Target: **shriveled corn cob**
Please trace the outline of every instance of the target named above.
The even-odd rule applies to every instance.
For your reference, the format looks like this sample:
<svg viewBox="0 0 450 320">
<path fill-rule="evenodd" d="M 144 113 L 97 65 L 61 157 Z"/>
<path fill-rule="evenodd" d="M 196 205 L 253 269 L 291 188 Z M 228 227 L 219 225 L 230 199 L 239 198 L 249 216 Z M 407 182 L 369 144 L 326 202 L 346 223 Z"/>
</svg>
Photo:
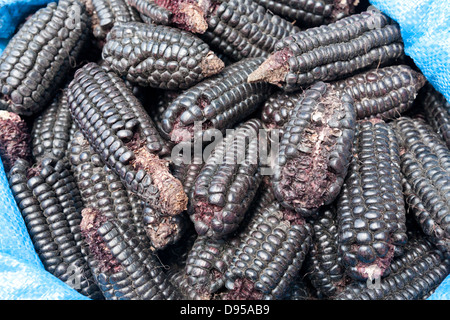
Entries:
<svg viewBox="0 0 450 320">
<path fill-rule="evenodd" d="M 421 120 L 404 117 L 395 122 L 395 128 L 399 139 L 401 150 L 401 169 L 403 176 L 403 191 L 408 208 L 413 214 L 423 231 L 438 248 L 449 257 L 450 249 L 450 152 L 446 145 L 427 123 Z"/>
<path fill-rule="evenodd" d="M 434 131 L 438 133 L 445 142 L 448 148 L 450 149 L 450 104 L 440 92 L 433 88 L 431 84 L 428 84 L 424 91 L 425 91 L 424 95 L 420 101 L 421 109 L 425 116 L 426 121 L 433 127 Z"/>
<path fill-rule="evenodd" d="M 226 287 L 230 290 L 224 293 L 224 299 L 240 300 L 282 299 L 286 294 L 292 283 L 297 277 L 311 243 L 312 228 L 303 218 L 296 217 L 294 213 L 282 207 L 276 201 L 257 211 L 246 231 L 242 234 L 240 244 L 235 253 L 226 274 Z"/>
<path fill-rule="evenodd" d="M 37 166 L 32 168 L 30 163 L 19 158 L 10 171 L 9 183 L 15 199 L 20 210 L 35 249 L 46 270 L 82 294 L 95 299 L 103 298 L 100 291 L 93 281 L 93 277 L 82 253 L 80 224 L 81 216 L 77 209 L 70 189 L 73 185 L 67 184 L 64 176 L 69 167 L 67 162 L 50 158 L 45 158 Z"/>
<path fill-rule="evenodd" d="M 259 146 L 259 131 L 263 127 L 258 119 L 251 119 L 240 126 L 217 144 L 198 175 L 193 186 L 192 199 L 188 212 L 197 232 L 201 236 L 205 235 L 214 238 L 221 238 L 235 231 L 244 218 L 246 212 L 255 196 L 262 179 L 260 169 Z"/>
<path fill-rule="evenodd" d="M 177 215 L 187 208 L 187 197 L 179 180 L 175 179 L 169 171 L 167 160 L 160 159 L 158 155 L 162 150 L 161 138 L 148 115 L 120 77 L 113 72 L 100 67 L 94 63 L 89 63 L 82 68 L 78 69 L 73 80 L 69 85 L 68 98 L 73 118 L 90 144 L 100 156 L 103 162 L 109 166 L 120 178 L 129 190 L 135 193 L 151 206 L 163 214 Z"/>
<path fill-rule="evenodd" d="M 194 141 L 194 136 L 198 137 L 201 133 L 205 138 L 213 134 L 215 130 L 219 130 L 223 133 L 253 113 L 264 100 L 270 95 L 271 85 L 264 83 L 251 84 L 246 82 L 247 76 L 264 60 L 260 58 L 248 58 L 226 67 L 223 71 L 216 75 L 199 83 L 180 94 L 168 107 L 162 116 L 161 124 L 163 132 L 163 137 L 176 143 L 183 141 Z M 198 122 L 199 131 L 195 126 Z"/>
<path fill-rule="evenodd" d="M 5 109 L 23 115 L 29 116 L 40 111 L 50 102 L 70 70 L 74 66 L 87 37 L 87 16 L 81 3 L 75 0 L 61 0 L 58 4 L 54 2 L 39 10 L 29 18 L 9 42 L 5 49 L 0 57 L 0 109 Z"/>
<path fill-rule="evenodd" d="M 263 64 L 248 77 L 249 82 L 263 81 L 275 84 L 287 91 L 294 91 L 303 86 L 311 84 L 317 81 L 331 81 L 371 66 L 378 66 L 390 63 L 403 56 L 403 44 L 399 26 L 382 13 L 374 10 L 370 10 L 362 13 L 353 15 L 340 20 L 335 23 L 305 30 L 284 38 L 277 43 L 273 53 L 265 60 Z"/>
<path fill-rule="evenodd" d="M 102 53 L 105 64 L 110 66 L 113 70 L 131 82 L 144 86 L 173 90 L 189 88 L 202 80 L 221 71 L 224 67 L 224 63 L 212 52 L 207 44 L 195 36 L 185 31 L 167 26 L 153 25 L 137 22 L 117 24 L 108 34 Z"/>
<path fill-rule="evenodd" d="M 27 124 L 18 114 L 0 109 L 0 157 L 6 173 L 8 173 L 14 164 L 19 158 L 27 161 L 31 161 L 31 149 L 30 147 L 31 139 Z"/>
<path fill-rule="evenodd" d="M 164 215 L 160 213 L 148 206 L 143 206 L 142 219 L 143 226 L 147 235 L 151 242 L 154 249 L 157 250 L 162 250 L 173 244 L 179 242 L 184 233 L 189 219 L 185 213 L 174 216 Z"/>
<path fill-rule="evenodd" d="M 339 249 L 342 263 L 346 269 L 346 273 L 355 280 L 377 279 L 389 273 L 389 267 L 393 257 L 401 255 L 403 251 L 403 247 L 407 241 L 405 219 L 405 205 L 402 192 L 399 149 L 398 141 L 392 128 L 382 120 L 374 119 L 375 120 L 360 121 L 353 149 L 353 157 L 349 167 L 347 176 L 337 202 L 337 212 L 339 232 Z"/>
<path fill-rule="evenodd" d="M 272 178 L 273 188 L 275 195 L 282 205 L 306 217 L 316 214 L 320 206 L 330 204 L 337 196 L 343 183 L 351 157 L 351 151 L 355 130 L 355 114 L 351 99 L 347 94 L 338 92 L 323 82 L 318 82 L 307 90 L 297 104 L 290 116 L 290 121 L 285 125 L 283 134 L 280 144 L 280 150 Z"/>
</svg>

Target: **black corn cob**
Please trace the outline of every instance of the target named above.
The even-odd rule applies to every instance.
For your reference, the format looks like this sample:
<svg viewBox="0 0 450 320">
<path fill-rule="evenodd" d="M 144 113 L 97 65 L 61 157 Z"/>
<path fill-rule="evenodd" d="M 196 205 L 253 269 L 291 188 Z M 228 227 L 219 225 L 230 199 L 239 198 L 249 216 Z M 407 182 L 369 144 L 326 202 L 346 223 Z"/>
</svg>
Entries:
<svg viewBox="0 0 450 320">
<path fill-rule="evenodd" d="M 352 0 L 347 0 L 343 1 L 337 0 L 276 0 L 252 0 L 261 5 L 275 14 L 295 22 L 301 26 L 308 27 L 319 26 L 326 23 L 334 22 L 347 16 L 354 13 L 355 7 L 358 1 Z"/>
<path fill-rule="evenodd" d="M 310 281 L 312 285 L 316 290 L 317 296 L 322 299 L 334 296 L 344 288 L 346 284 L 346 280 L 338 250 L 338 228 L 335 209 L 334 206 L 320 208 L 320 217 L 311 223 L 313 229 L 313 233 L 311 247 L 306 262 L 306 276 Z"/>
<path fill-rule="evenodd" d="M 339 253 L 347 274 L 352 278 L 358 280 L 377 279 L 388 274 L 392 257 L 402 255 L 403 247 L 407 241 L 405 219 L 405 205 L 402 191 L 399 149 L 398 141 L 392 128 L 382 120 L 375 119 L 359 122 L 358 129 L 353 148 L 353 157 L 349 167 L 347 176 L 337 202 L 337 214 L 339 234 Z"/>
<path fill-rule="evenodd" d="M 224 299 L 235 300 L 246 300 L 279 299 L 283 298 L 291 287 L 292 283 L 297 277 L 311 243 L 312 230 L 309 224 L 305 222 L 303 218 L 295 217 L 293 212 L 283 208 L 276 201 L 258 211 L 252 219 L 246 231 L 242 234 L 240 244 L 233 257 L 226 273 L 226 286 L 229 291 L 225 293 Z"/>
<path fill-rule="evenodd" d="M 30 163 L 19 158 L 10 171 L 9 182 L 12 192 L 20 210 L 35 249 L 44 266 L 47 271 L 84 295 L 96 299 L 102 298 L 99 288 L 94 284 L 93 277 L 83 255 L 81 243 L 81 232 L 80 227 L 81 215 L 77 210 L 70 188 L 72 184 L 67 184 L 64 176 L 69 167 L 67 162 L 50 158 L 45 158 L 35 167 L 31 167 Z"/>
<path fill-rule="evenodd" d="M 184 229 L 184 220 L 187 217 L 175 216 L 163 216 L 155 210 L 145 205 L 139 197 L 125 188 L 119 177 L 106 165 L 103 163 L 99 155 L 93 151 L 88 142 L 81 132 L 76 132 L 70 146 L 70 159 L 85 208 L 86 207 L 96 208 L 101 214 L 110 219 L 115 219 L 133 229 L 137 236 L 144 238 L 149 237 L 153 250 L 160 250 L 173 243 L 179 240 Z"/>
<path fill-rule="evenodd" d="M 229 239 L 212 239 L 202 236 L 198 236 L 187 256 L 185 270 L 185 276 L 187 280 L 187 285 L 195 290 L 197 294 L 205 300 L 212 299 L 214 294 L 224 287 L 225 281 L 225 273 L 228 268 L 231 259 L 238 244 L 238 240 L 233 238 Z"/>
<path fill-rule="evenodd" d="M 113 70 L 131 82 L 139 85 L 171 90 L 186 89 L 206 78 L 219 72 L 224 68 L 224 63 L 210 50 L 208 45 L 197 37 L 188 32 L 167 26 L 153 25 L 137 22 L 118 24 L 109 32 L 102 53 L 105 64 L 110 66 Z"/>
<path fill-rule="evenodd" d="M 163 132 L 163 137 L 176 143 L 183 141 L 193 141 L 195 136 L 202 133 L 205 140 L 217 130 L 224 132 L 253 113 L 270 94 L 271 90 L 271 85 L 264 83 L 257 83 L 251 84 L 246 81 L 248 75 L 262 62 L 264 58 L 248 58 L 226 67 L 222 72 L 203 81 L 180 94 L 168 107 L 162 116 L 161 124 Z M 200 130 L 196 130 L 196 124 L 198 124 Z"/>
<path fill-rule="evenodd" d="M 129 22 L 140 21 L 138 13 L 133 7 L 128 4 L 126 0 L 84 0 L 86 3 L 86 9 L 91 18 L 92 27 L 91 26 L 94 37 L 104 41 L 107 35 L 113 27 L 114 25 Z"/>
<path fill-rule="evenodd" d="M 339 81 L 330 82 L 334 89 L 338 91 L 344 91 L 352 97 L 357 119 L 359 120 L 374 117 L 378 117 L 384 120 L 388 120 L 400 117 L 400 115 L 411 108 L 420 89 L 425 83 L 426 79 L 422 74 L 413 70 L 409 66 L 403 65 L 398 65 L 389 67 L 373 69 Z M 299 99 L 303 96 L 303 91 L 290 92 L 278 91 L 271 96 L 264 104 L 261 115 L 261 119 L 268 129 L 279 129 L 282 133 L 284 124 L 290 119 L 291 113 Z"/>
<path fill-rule="evenodd" d="M 219 141 L 206 161 L 195 181 L 192 192 L 192 199 L 188 212 L 197 232 L 201 236 L 205 235 L 212 238 L 221 238 L 235 231 L 244 218 L 246 212 L 255 196 L 262 179 L 260 167 L 259 146 L 259 132 L 262 128 L 261 122 L 257 119 L 251 119 L 226 136 L 223 140 Z"/>
<path fill-rule="evenodd" d="M 58 4 L 54 2 L 39 10 L 29 18 L 9 42 L 5 49 L 0 57 L 0 109 L 4 109 L 28 116 L 36 113 L 43 109 L 51 100 L 70 70 L 74 65 L 87 37 L 87 16 L 82 5 L 77 0 L 61 0 Z"/>
<path fill-rule="evenodd" d="M 343 183 L 351 157 L 351 151 L 356 125 L 355 114 L 351 99 L 347 94 L 336 91 L 329 85 L 322 82 L 318 82 L 307 90 L 297 104 L 283 130 L 278 157 L 272 178 L 273 188 L 275 195 L 282 205 L 306 217 L 316 214 L 320 206 L 329 204 L 337 197 Z"/>
<path fill-rule="evenodd" d="M 425 116 L 426 121 L 433 127 L 434 131 L 438 133 L 445 142 L 448 148 L 450 149 L 450 103 L 446 99 L 440 92 L 433 88 L 431 84 L 428 84 L 425 89 L 424 97 L 420 100 L 421 108 Z"/>
<path fill-rule="evenodd" d="M 69 85 L 68 98 L 73 118 L 90 144 L 99 155 L 104 163 L 117 174 L 128 189 L 136 194 L 149 205 L 163 214 L 177 215 L 187 208 L 187 197 L 179 180 L 175 179 L 169 171 L 167 160 L 159 158 L 158 153 L 161 154 L 162 148 L 161 138 L 154 125 L 140 103 L 120 77 L 113 72 L 98 66 L 94 63 L 90 63 L 77 70 L 74 79 Z"/>
<path fill-rule="evenodd" d="M 407 245 L 404 255 L 395 259 L 391 265 L 392 271 L 390 275 L 376 283 L 354 282 L 346 287 L 341 293 L 333 298 L 336 300 L 419 300 L 423 299 L 433 291 L 445 278 L 450 272 L 450 259 L 444 259 L 439 251 L 424 238 L 414 239 Z"/>
<path fill-rule="evenodd" d="M 294 108 L 303 95 L 303 92 L 297 92 L 289 93 L 282 91 L 277 91 L 268 98 L 263 105 L 261 113 L 261 120 L 264 124 L 267 129 L 277 129 L 282 131 L 285 123 L 289 121 L 291 112 Z M 279 134 L 282 136 L 282 133 Z"/>
<path fill-rule="evenodd" d="M 8 173 L 18 159 L 22 159 L 26 161 L 31 161 L 31 147 L 30 149 L 31 137 L 26 122 L 16 113 L 3 110 L 0 110 L 0 156 L 5 172 Z"/>
<path fill-rule="evenodd" d="M 150 243 L 140 238 L 131 227 L 115 219 L 109 219 L 94 208 L 87 207 L 83 210 L 81 228 L 83 237 L 88 247 L 88 260 L 98 285 L 106 300 L 171 300 L 180 298 L 178 293 L 165 274 L 158 260 L 150 248 Z"/>
<path fill-rule="evenodd" d="M 270 12 L 252 0 L 225 0 L 218 3 L 203 1 L 207 4 L 204 9 L 208 29 L 201 36 L 215 51 L 223 53 L 235 61 L 250 57 L 266 57 L 274 50 L 276 42 L 288 36 L 300 31 L 300 29 L 288 21 Z"/>
<path fill-rule="evenodd" d="M 136 234 L 140 236 L 145 235 L 142 222 L 143 217 L 142 212 L 142 204 L 139 199 L 132 198 L 133 194 L 128 192 L 117 175 L 103 163 L 100 156 L 92 149 L 88 142 L 80 131 L 75 133 L 73 139 L 70 144 L 69 159 L 72 166 L 73 174 L 82 198 L 83 208 L 95 208 L 104 216 L 109 219 L 114 219 L 135 229 Z"/>
<path fill-rule="evenodd" d="M 406 65 L 396 65 L 383 68 L 378 68 L 338 81 L 331 83 L 335 89 L 344 91 L 354 99 L 354 103 L 357 119 L 362 119 L 376 117 L 386 120 L 397 118 L 403 113 L 411 108 L 419 90 L 424 86 L 426 79 L 421 73 L 414 70 Z"/>
<path fill-rule="evenodd" d="M 248 82 L 263 81 L 272 83 L 281 87 L 286 91 L 296 91 L 302 86 L 311 84 L 317 81 L 331 81 L 369 67 L 376 67 L 392 62 L 396 59 L 402 57 L 404 53 L 400 30 L 399 26 L 380 11 L 371 10 L 347 17 L 332 24 L 308 29 L 284 38 L 277 43 L 273 52 L 259 68 L 248 77 Z"/>
<path fill-rule="evenodd" d="M 32 141 L 31 139 L 32 155 L 36 162 L 39 162 L 42 158 L 52 156 L 58 159 L 65 157 L 70 139 L 70 129 L 72 126 L 72 119 L 67 99 L 67 93 L 65 90 L 57 94 L 52 103 L 37 116 L 34 121 L 31 133 Z"/>
<path fill-rule="evenodd" d="M 403 191 L 409 211 L 413 214 L 423 231 L 436 246 L 449 257 L 450 246 L 450 152 L 444 143 L 428 124 L 421 120 L 404 117 L 395 122 L 396 132 L 399 138 L 401 150 L 401 168 L 403 175 Z"/>
</svg>

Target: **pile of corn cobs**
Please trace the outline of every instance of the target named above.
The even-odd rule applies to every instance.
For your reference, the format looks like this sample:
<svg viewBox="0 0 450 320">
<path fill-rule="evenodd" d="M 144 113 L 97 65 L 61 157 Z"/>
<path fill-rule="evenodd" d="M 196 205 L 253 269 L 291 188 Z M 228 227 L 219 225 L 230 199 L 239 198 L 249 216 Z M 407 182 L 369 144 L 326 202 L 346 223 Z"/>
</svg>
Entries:
<svg viewBox="0 0 450 320">
<path fill-rule="evenodd" d="M 360 1 L 307 0 L 275 1 L 249 0 L 62 0 L 48 5 L 26 19 L 0 57 L 0 153 L 11 188 L 39 257 L 48 271 L 84 295 L 94 299 L 203 299 L 218 300 L 271 299 L 426 299 L 450 272 L 450 105 L 428 82 L 404 53 L 399 26 L 382 13 Z M 265 151 L 276 151 L 268 166 L 260 145 L 263 133 L 271 137 Z M 180 152 L 186 161 L 175 161 Z"/>
</svg>

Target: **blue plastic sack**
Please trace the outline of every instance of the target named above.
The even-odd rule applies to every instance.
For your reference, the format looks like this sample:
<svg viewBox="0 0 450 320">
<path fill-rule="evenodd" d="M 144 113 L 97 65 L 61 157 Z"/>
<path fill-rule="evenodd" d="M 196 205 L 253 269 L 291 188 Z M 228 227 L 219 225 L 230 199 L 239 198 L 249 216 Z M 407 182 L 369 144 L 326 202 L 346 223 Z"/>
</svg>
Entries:
<svg viewBox="0 0 450 320">
<path fill-rule="evenodd" d="M 405 44 L 405 53 L 412 58 L 417 66 L 425 76 L 430 83 L 450 101 L 450 1 L 446 0 L 369 0 L 373 5 L 399 23 L 404 44 Z"/>
<path fill-rule="evenodd" d="M 71 288 L 45 270 L 35 251 L 24 222 L 10 190 L 2 164 L 0 159 L 0 300 L 13 299 L 61 299 L 68 300 L 88 299 Z M 438 0 L 371 0 L 372 4 L 390 16 L 400 24 L 405 45 L 405 52 L 412 57 L 416 64 L 432 84 L 450 101 L 450 19 L 450 2 Z M 25 17 L 51 1 L 47 0 L 0 0 L 0 55 L 17 26 Z M 429 299 L 434 300 L 450 299 L 450 277 L 448 277 Z"/>
</svg>

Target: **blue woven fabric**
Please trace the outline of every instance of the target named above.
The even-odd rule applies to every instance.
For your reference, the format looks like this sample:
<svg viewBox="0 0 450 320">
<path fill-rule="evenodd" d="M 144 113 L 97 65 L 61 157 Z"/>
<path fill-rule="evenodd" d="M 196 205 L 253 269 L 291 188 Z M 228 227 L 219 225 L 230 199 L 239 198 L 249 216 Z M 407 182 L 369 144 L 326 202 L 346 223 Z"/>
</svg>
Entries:
<svg viewBox="0 0 450 320">
<path fill-rule="evenodd" d="M 426 77 L 430 83 L 450 101 L 450 1 L 446 0 L 369 0 L 373 5 L 399 23 L 404 44 L 405 44 L 405 53 L 413 59 L 415 63 Z"/>
</svg>

